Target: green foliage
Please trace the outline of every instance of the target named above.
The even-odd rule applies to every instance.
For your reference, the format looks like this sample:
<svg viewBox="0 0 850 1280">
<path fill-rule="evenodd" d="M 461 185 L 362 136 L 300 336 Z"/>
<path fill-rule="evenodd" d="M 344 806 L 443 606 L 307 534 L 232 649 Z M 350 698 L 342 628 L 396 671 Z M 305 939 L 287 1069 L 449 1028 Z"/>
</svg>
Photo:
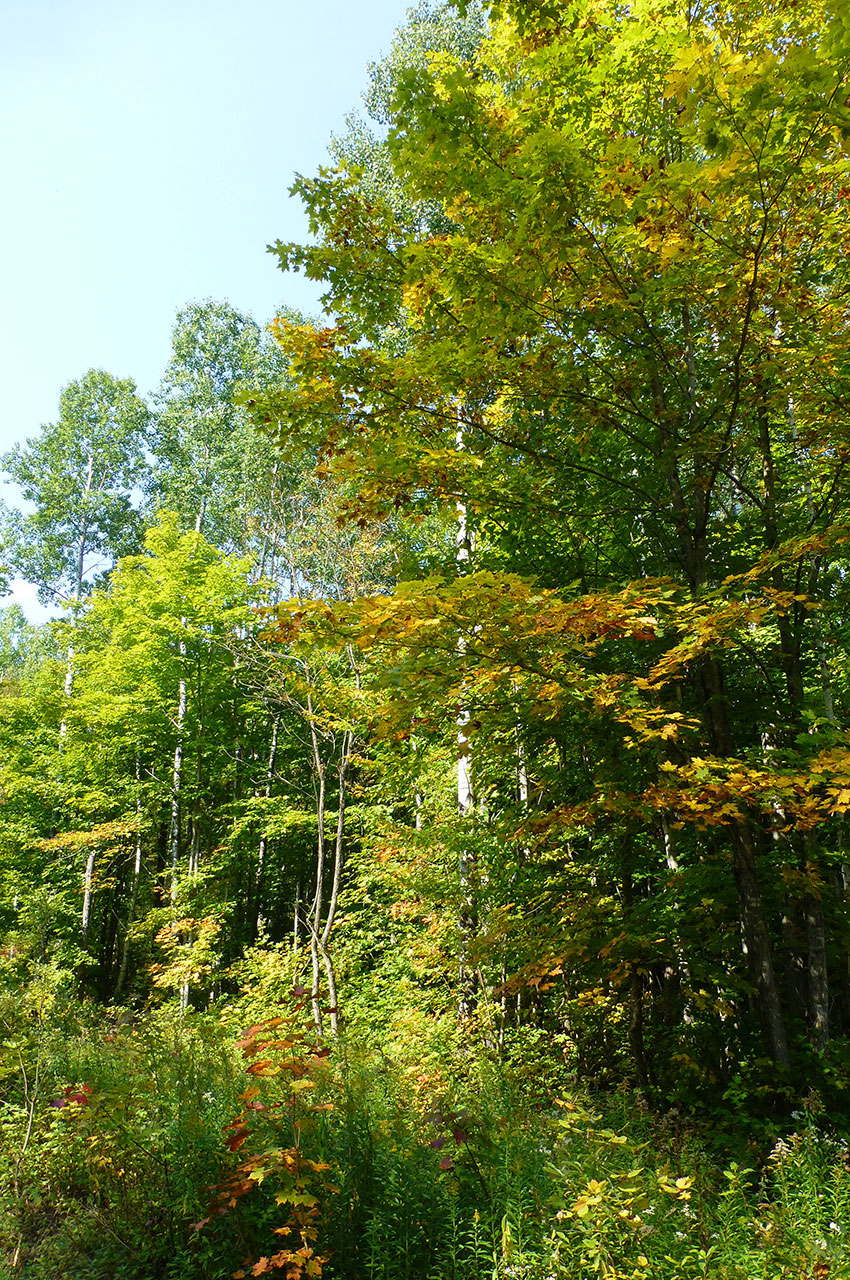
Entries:
<svg viewBox="0 0 850 1280">
<path fill-rule="evenodd" d="M 286 380 L 286 364 L 275 344 L 265 340 L 257 322 L 224 303 L 209 300 L 187 306 L 177 315 L 172 336 L 172 354 L 156 397 L 158 411 L 154 443 L 156 462 L 150 488 L 155 509 L 177 512 L 182 531 L 195 528 L 220 550 L 237 555 L 251 555 L 261 577 L 272 572 L 269 555 L 281 509 L 303 476 L 304 461 L 299 455 L 281 459 L 264 437 L 251 428 L 242 402 L 254 392 Z M 290 323 L 304 322 L 300 315 L 285 310 Z"/>
<path fill-rule="evenodd" d="M 793 1280 L 850 1274 L 847 1088 L 850 1005 L 846 824 L 850 807 L 847 468 L 847 19 L 832 0 L 684 9 L 676 2 L 419 6 L 370 75 L 365 112 L 331 148 L 336 167 L 297 181 L 313 241 L 274 252 L 325 286 L 326 326 L 282 308 L 267 334 L 226 303 L 194 303 L 179 313 L 154 418 L 129 384 L 95 372 L 64 390 L 58 422 L 5 460 L 35 510 L 5 522 L 9 566 L 73 605 L 67 618 L 34 630 L 15 609 L 0 616 L 0 1242 L 7 1274 L 35 1280 L 217 1280 L 277 1273 L 292 1280 Z"/>
<path fill-rule="evenodd" d="M 186 1275 L 216 1277 L 216 1264 L 192 1257 L 188 1225 L 204 1205 L 204 1186 L 217 1176 L 220 1129 L 236 1096 L 238 1073 L 231 1047 L 214 1021 L 197 1018 L 190 1026 L 170 1016 L 105 1015 L 64 999 L 56 1000 L 47 1015 L 41 1010 L 35 1027 L 23 1017 L 4 1026 L 3 1062 L 7 1077 L 3 1115 L 4 1140 L 2 1250 L 12 1273 L 43 1280 L 56 1276 L 133 1279 Z"/>
<path fill-rule="evenodd" d="M 143 527 L 141 516 L 133 501 L 135 489 L 145 486 L 148 474 L 145 452 L 151 421 L 150 410 L 138 396 L 132 379 L 119 380 L 104 372 L 91 370 L 80 381 L 71 383 L 61 392 L 59 421 L 44 427 L 41 436 L 11 450 L 1 461 L 6 472 L 35 510 L 8 516 L 5 553 L 14 570 L 38 586 L 42 602 L 75 599 L 105 575 L 119 557 L 137 549 Z"/>
<path fill-rule="evenodd" d="M 474 789 L 476 870 L 463 887 L 479 935 L 482 985 L 497 986 L 497 966 L 549 996 L 552 1030 L 566 1022 L 585 1070 L 604 1060 L 607 1079 L 629 1069 L 642 1090 L 696 1102 L 761 1054 L 773 1062 L 775 1100 L 803 1086 L 811 1045 L 826 1060 L 832 989 L 847 987 L 835 957 L 844 950 L 843 811 L 850 798 L 842 662 L 834 660 L 845 593 L 841 340 L 846 321 L 841 245 L 846 237 L 846 30 L 829 2 L 790 13 L 781 2 L 717 15 L 666 7 L 581 4 L 566 9 L 496 5 L 482 40 L 435 26 L 429 47 L 420 14 L 383 67 L 372 96 L 389 128 L 379 168 L 361 169 L 356 138 L 336 169 L 297 182 L 316 239 L 309 246 L 277 245 L 280 262 L 325 282 L 332 326 L 277 325 L 292 378 L 253 405 L 264 428 L 317 453 L 323 473 L 338 477 L 352 519 L 456 509 L 476 545 L 442 572 L 336 609 L 282 610 L 281 643 L 303 636 L 362 648 L 386 697 L 376 732 L 402 743 L 421 731 L 442 745 L 469 720 L 457 752 Z M 445 810 L 429 822 L 432 844 L 467 861 L 461 830 L 445 840 Z M 843 995 L 832 1039 L 846 1033 Z M 734 1017 L 747 999 L 757 1018 Z"/>
</svg>

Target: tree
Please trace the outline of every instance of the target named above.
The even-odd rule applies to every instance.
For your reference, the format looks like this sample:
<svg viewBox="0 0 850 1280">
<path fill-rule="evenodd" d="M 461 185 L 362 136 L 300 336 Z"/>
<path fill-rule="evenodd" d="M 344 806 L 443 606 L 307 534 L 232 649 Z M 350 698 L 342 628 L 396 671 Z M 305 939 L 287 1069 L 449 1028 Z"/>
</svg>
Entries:
<svg viewBox="0 0 850 1280">
<path fill-rule="evenodd" d="M 684 823 L 687 873 L 696 883 L 719 846 L 730 859 L 744 954 L 765 1050 L 786 1068 L 794 945 L 779 940 L 779 915 L 806 920 L 804 1013 L 814 1044 L 825 1046 L 828 969 L 844 983 L 838 931 L 828 938 L 825 911 L 834 912 L 845 755 L 839 740 L 829 641 L 842 581 L 846 464 L 842 419 L 846 374 L 845 170 L 850 114 L 845 103 L 848 32 L 843 14 L 830 2 L 792 10 L 778 0 L 759 11 L 697 13 L 680 7 L 580 5 L 566 13 L 512 2 L 496 7 L 491 37 L 471 59 L 442 54 L 403 68 L 390 99 L 388 146 L 396 182 L 409 201 L 437 202 L 452 226 L 435 230 L 404 221 L 398 196 L 365 184 L 351 163 L 297 184 L 319 238 L 316 246 L 277 246 L 280 261 L 323 281 L 337 321 L 325 329 L 277 325 L 296 388 L 255 400 L 259 419 L 316 449 L 325 470 L 346 476 L 355 517 L 462 501 L 479 536 L 481 566 L 511 566 L 582 602 L 587 626 L 601 634 L 624 589 L 642 596 L 647 621 L 611 647 L 605 665 L 615 720 L 644 698 L 645 734 L 636 772 L 613 767 L 623 734 L 597 740 L 619 803 L 623 839 L 640 811 L 625 797 L 642 794 L 673 828 Z M 521 635 L 532 648 L 533 621 L 518 615 L 489 656 L 494 679 Z M 559 780 L 549 783 L 545 805 L 591 813 Z M 813 815 L 812 771 L 825 781 L 830 800 Z M 403 343 L 390 338 L 397 315 L 407 317 Z M 788 862 L 802 868 L 795 890 L 786 888 Z M 615 878 L 633 884 L 635 866 L 622 863 Z M 597 660 L 595 643 L 584 657 L 589 680 Z M 463 448 L 457 448 L 457 405 L 462 406 Z M 667 581 L 646 596 L 645 578 Z"/>
<path fill-rule="evenodd" d="M 4 454 L 3 467 L 34 511 L 7 515 L 7 557 L 12 567 L 28 581 L 37 584 L 41 601 L 76 601 L 109 571 L 119 557 L 138 548 L 142 527 L 137 498 L 147 479 L 146 446 L 151 416 L 130 379 L 120 380 L 105 372 L 91 370 L 79 381 L 70 383 L 61 393 L 59 421 L 44 427 L 40 436 Z"/>
<path fill-rule="evenodd" d="M 174 909 L 185 906 L 184 881 L 190 889 L 215 841 L 215 802 L 210 802 L 210 788 L 217 798 L 229 794 L 225 778 L 231 767 L 233 738 L 241 731 L 233 719 L 235 697 L 234 660 L 229 643 L 250 620 L 248 562 L 225 556 L 194 531 L 181 532 L 174 515 L 148 530 L 143 555 L 124 558 L 108 589 L 94 596 L 79 624 L 79 680 L 69 716 L 69 752 L 93 738 L 113 755 L 123 776 L 122 787 L 136 812 L 135 796 L 144 795 L 154 839 L 162 841 L 156 874 Z M 152 792 L 148 780 L 157 779 Z"/>
<path fill-rule="evenodd" d="M 272 377 L 279 381 L 286 376 L 280 351 L 264 345 L 258 324 L 226 303 L 208 301 L 188 305 L 178 315 L 172 335 L 172 354 L 157 396 L 158 414 L 155 451 L 158 462 L 153 497 L 158 508 L 178 512 L 185 528 L 194 528 L 226 552 L 261 556 L 262 531 L 283 466 L 264 437 L 252 429 L 239 402 L 240 394 Z"/>
<path fill-rule="evenodd" d="M 408 12 L 407 21 L 394 35 L 389 53 L 368 67 L 368 85 L 362 97 L 366 118 L 352 112 L 346 119 L 346 133 L 332 138 L 329 150 L 333 162 L 356 175 L 360 193 L 392 208 L 408 237 L 417 238 L 451 230 L 451 224 L 439 199 L 413 197 L 403 177 L 397 174 L 385 136 L 385 128 L 393 119 L 393 99 L 402 78 L 414 70 L 425 71 L 434 55 L 447 54 L 471 60 L 482 41 L 487 27 L 484 11 L 477 3 L 466 5 L 462 11 L 453 5 L 423 0 Z M 398 322 L 403 329 L 404 317 L 399 313 Z"/>
<path fill-rule="evenodd" d="M 27 660 L 38 641 L 38 629 L 26 619 L 24 612 L 19 605 L 14 604 L 0 610 L 0 681 L 13 684 L 18 683 L 27 664 Z"/>
</svg>

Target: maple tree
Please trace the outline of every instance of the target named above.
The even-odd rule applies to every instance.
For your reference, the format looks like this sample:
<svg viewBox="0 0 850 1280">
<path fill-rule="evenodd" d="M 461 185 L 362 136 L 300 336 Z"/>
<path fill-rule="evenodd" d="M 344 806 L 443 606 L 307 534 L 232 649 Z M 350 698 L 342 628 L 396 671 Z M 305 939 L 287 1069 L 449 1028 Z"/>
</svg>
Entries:
<svg viewBox="0 0 850 1280">
<path fill-rule="evenodd" d="M 601 706 L 651 698 L 640 792 L 671 828 L 713 826 L 731 859 L 742 937 L 766 1049 L 779 1066 L 788 1066 L 787 1007 L 771 924 L 780 899 L 805 922 L 806 1018 L 819 1049 L 828 1042 L 828 960 L 824 900 L 842 901 L 836 817 L 845 809 L 846 740 L 836 710 L 832 627 L 841 607 L 846 459 L 842 338 L 846 328 L 846 163 L 850 122 L 846 99 L 847 17 L 831 3 L 794 7 L 778 2 L 752 9 L 685 13 L 680 5 L 496 6 L 489 37 L 471 57 L 441 52 L 400 69 L 391 97 L 386 151 L 398 191 L 441 208 L 447 225 L 411 229 L 399 205 L 350 162 L 296 183 L 319 241 L 309 247 L 277 245 L 280 262 L 323 282 L 335 323 L 322 329 L 282 322 L 276 327 L 297 385 L 253 402 L 257 418 L 318 450 L 321 469 L 347 481 L 353 516 L 462 502 L 478 539 L 477 563 L 497 571 L 507 563 L 584 606 L 590 635 L 604 634 L 622 583 L 661 579 L 670 589 L 661 626 L 652 618 L 632 637 L 628 662 L 614 656 Z M 507 577 L 502 641 L 482 655 L 491 598 L 473 573 L 457 590 L 471 596 L 463 660 L 457 655 L 457 624 L 438 652 L 423 644 L 426 685 L 462 674 L 472 651 L 495 686 L 508 671 L 507 654 L 533 654 L 536 623 Z M 367 647 L 381 607 L 402 653 L 412 626 L 405 597 L 387 604 L 365 603 L 353 630 Z M 437 638 L 443 623 L 438 592 L 423 583 L 420 626 Z M 783 866 L 800 865 L 793 891 L 782 888 Z M 579 679 L 593 685 L 594 661 L 584 656 Z"/>
</svg>

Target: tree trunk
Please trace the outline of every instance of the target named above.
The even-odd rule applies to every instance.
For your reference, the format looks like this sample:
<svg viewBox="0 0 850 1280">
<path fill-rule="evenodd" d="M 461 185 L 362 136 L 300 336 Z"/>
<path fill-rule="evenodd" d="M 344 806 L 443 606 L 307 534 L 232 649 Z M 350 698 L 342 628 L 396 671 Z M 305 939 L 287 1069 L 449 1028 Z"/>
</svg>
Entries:
<svg viewBox="0 0 850 1280">
<path fill-rule="evenodd" d="M 118 901 L 120 885 L 120 879 L 116 874 L 109 896 L 109 905 L 105 913 L 105 922 L 102 934 L 98 967 L 99 971 L 97 985 L 100 999 L 105 1003 L 108 999 L 114 962 L 119 920 L 118 911 Z"/>
<path fill-rule="evenodd" d="M 314 1023 L 320 1035 L 324 1029 L 320 999 L 320 933 L 323 908 L 323 888 L 325 861 L 325 837 L 324 828 L 326 797 L 326 766 L 322 758 L 313 711 L 312 699 L 308 694 L 307 707 L 310 723 L 310 729 L 316 790 L 317 842 L 316 875 L 313 901 L 307 920 L 310 936 L 312 979 L 311 1001 Z"/>
<path fill-rule="evenodd" d="M 330 1007 L 331 1029 L 333 1036 L 338 1034 L 339 1022 L 334 965 L 328 946 L 338 902 L 344 851 L 344 825 L 346 780 L 353 743 L 353 733 L 347 729 L 343 736 L 342 752 L 338 772 L 338 814 L 335 838 L 332 880 L 326 917 L 319 942 L 319 946 L 328 980 Z"/>
<path fill-rule="evenodd" d="M 649 1086 L 649 1070 L 644 1039 L 644 980 L 637 963 L 629 964 L 628 982 L 629 1042 L 637 1083 L 640 1090 L 645 1092 Z M 634 904 L 633 851 L 631 838 L 627 838 L 624 854 L 625 865 L 622 877 L 622 892 L 624 912 L 624 928 L 631 931 L 630 921 Z"/>
<path fill-rule="evenodd" d="M 81 945 L 86 949 L 88 942 L 88 937 L 90 926 L 93 895 L 93 881 L 96 856 L 96 848 L 91 848 L 87 855 L 84 873 L 84 884 L 81 923 Z"/>
<path fill-rule="evenodd" d="M 171 805 L 168 843 L 171 871 L 170 893 L 172 905 L 176 907 L 180 856 L 180 817 L 182 780 L 184 756 L 184 734 L 187 709 L 187 686 L 185 676 L 181 675 L 178 685 L 178 699 L 176 725 L 177 732 L 172 771 Z M 185 641 L 180 641 L 181 664 L 185 660 L 186 652 Z"/>
<path fill-rule="evenodd" d="M 746 822 L 738 821 L 732 825 L 734 871 L 741 921 L 743 948 L 757 993 L 757 1008 L 765 1046 L 774 1063 L 788 1069 L 790 1062 L 779 991 L 773 963 L 771 942 L 765 918 L 750 829 Z"/>
<path fill-rule="evenodd" d="M 252 898 L 251 918 L 249 928 L 252 939 L 256 939 L 263 927 L 262 910 L 262 897 L 268 841 L 265 828 L 259 840 L 257 861 Z M 263 793 L 267 801 L 271 795 L 274 771 L 276 760 L 280 718 L 279 714 L 273 718 L 265 781 Z"/>
<path fill-rule="evenodd" d="M 822 898 L 819 886 L 807 893 L 803 903 L 808 949 L 808 1020 L 813 1043 L 818 1053 L 824 1053 L 829 1040 L 829 991 L 826 952 L 826 933 Z M 824 710 L 827 718 L 834 725 L 835 716 L 830 673 L 823 631 L 816 610 L 811 617 L 815 640 Z M 812 832 L 806 831 L 803 836 L 807 873 L 811 881 L 818 880 L 818 864 L 816 843 Z M 798 461 L 802 461 L 798 452 L 798 438 L 794 401 L 789 394 L 787 401 L 787 418 Z M 815 510 L 811 483 L 808 473 L 804 470 L 803 485 L 809 522 L 814 528 Z M 803 705 L 803 686 L 797 657 L 798 701 L 792 705 L 796 720 L 800 722 Z M 810 553 L 809 594 L 816 591 L 819 568 L 818 559 Z M 784 651 L 786 642 L 780 630 Z"/>
<path fill-rule="evenodd" d="M 765 916 L 751 831 L 746 819 L 739 819 L 730 824 L 734 874 L 738 899 L 742 936 L 742 947 L 756 991 L 756 1004 L 766 1050 L 776 1064 L 788 1068 L 789 1056 L 780 996 L 773 960 L 772 946 Z M 718 660 L 708 656 L 703 662 L 704 709 L 717 755 L 729 757 L 734 754 L 728 722 L 722 672 Z"/>
<path fill-rule="evenodd" d="M 463 1021 L 468 1020 L 475 1011 L 477 999 L 477 987 L 474 968 L 470 960 L 470 954 L 477 930 L 477 916 L 475 904 L 475 878 L 477 858 L 468 823 L 474 811 L 474 801 L 469 766 L 467 728 L 469 717 L 467 711 L 460 711 L 458 722 L 457 809 L 460 818 L 467 821 L 461 827 L 461 845 L 459 858 L 458 973 L 458 1016 Z"/>
<path fill-rule="evenodd" d="M 136 832 L 130 898 L 127 915 L 120 965 L 113 998 L 117 1001 L 124 987 L 128 970 L 132 928 L 135 920 L 142 863 L 141 800 L 137 792 L 135 805 L 136 815 Z M 137 757 L 136 766 L 136 780 L 138 785 L 140 778 L 140 764 Z"/>
<path fill-rule="evenodd" d="M 477 856 L 467 825 L 462 825 L 460 833 L 461 843 L 458 865 L 459 888 L 458 939 L 458 1016 L 461 1021 L 467 1021 L 475 1011 L 477 999 L 477 987 L 475 971 L 469 957 L 477 930 L 474 886 Z M 462 705 L 457 716 L 457 810 L 460 820 L 469 820 L 475 810 L 470 767 L 469 712 Z M 468 526 L 466 504 L 457 501 L 456 561 L 459 573 L 469 570 L 472 554 L 472 537 Z M 461 412 L 458 408 L 457 420 L 456 445 L 459 452 L 464 449 L 464 426 Z M 461 658 L 466 648 L 462 637 L 458 647 Z"/>
<path fill-rule="evenodd" d="M 820 879 L 815 859 L 816 843 L 812 832 L 808 831 L 803 834 L 807 852 L 806 872 L 811 886 L 805 896 L 803 905 L 806 927 L 808 950 L 808 997 L 809 1026 L 813 1045 L 819 1054 L 825 1053 L 829 1040 L 829 995 L 824 913 Z"/>
<path fill-rule="evenodd" d="M 643 980 L 636 966 L 631 966 L 629 977 L 629 1041 L 638 1087 L 643 1092 L 648 1091 L 649 1081 L 644 1040 L 643 989 Z"/>
<path fill-rule="evenodd" d="M 122 992 L 127 978 L 131 943 L 132 928 L 135 921 L 142 864 L 142 845 L 141 832 L 137 831 L 135 844 L 130 901 L 128 908 L 119 972 L 115 987 L 114 998 L 117 1002 Z"/>
</svg>

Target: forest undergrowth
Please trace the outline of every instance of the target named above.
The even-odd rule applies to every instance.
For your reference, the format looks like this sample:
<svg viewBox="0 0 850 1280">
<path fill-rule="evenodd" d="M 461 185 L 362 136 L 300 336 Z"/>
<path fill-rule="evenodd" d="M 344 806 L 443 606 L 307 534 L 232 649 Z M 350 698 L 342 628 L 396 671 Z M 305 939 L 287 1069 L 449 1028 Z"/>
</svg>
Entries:
<svg viewBox="0 0 850 1280">
<path fill-rule="evenodd" d="M 276 1000 L 257 990 L 209 1011 L 184 1013 L 171 1001 L 143 1012 L 101 1008 L 49 989 L 49 974 L 35 976 L 28 1003 L 14 1005 L 7 992 L 3 1009 L 0 1217 L 1 1274 L 31 1280 L 208 1280 L 267 1275 L 354 1280 L 799 1280 L 850 1275 L 850 1145 L 813 1092 L 789 1115 L 767 1108 L 743 1130 L 723 1098 L 714 1116 L 691 1113 L 628 1087 L 596 1093 L 577 1081 L 567 1051 L 554 1056 L 533 1026 L 509 1032 L 494 1046 L 480 1020 L 424 1015 L 391 1035 L 370 1033 L 367 1004 L 339 1039 L 321 1042 L 305 1009 L 303 988 Z"/>
</svg>

